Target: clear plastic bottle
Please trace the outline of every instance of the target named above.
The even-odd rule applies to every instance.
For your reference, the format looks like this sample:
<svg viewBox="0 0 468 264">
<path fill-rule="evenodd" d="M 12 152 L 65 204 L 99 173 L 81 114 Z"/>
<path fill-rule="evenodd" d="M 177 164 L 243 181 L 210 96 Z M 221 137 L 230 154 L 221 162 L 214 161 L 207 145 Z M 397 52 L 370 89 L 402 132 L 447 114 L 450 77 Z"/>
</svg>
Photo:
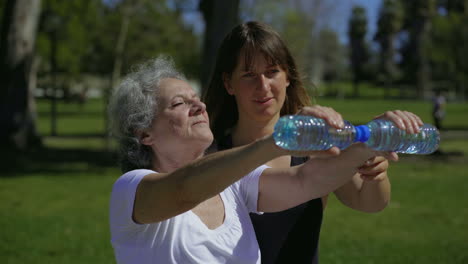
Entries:
<svg viewBox="0 0 468 264">
<path fill-rule="evenodd" d="M 329 126 L 325 120 L 311 116 L 289 115 L 280 118 L 275 126 L 275 130 L 273 136 L 277 145 L 285 149 L 298 151 L 317 150 L 325 150 L 334 146 L 343 149 L 355 142 L 363 142 L 373 149 L 381 151 L 393 151 L 401 153 L 416 154 L 429 154 L 433 152 L 438 148 L 440 137 L 438 130 L 433 126 L 429 124 L 424 124 L 420 129 L 419 133 L 415 134 L 409 134 L 395 126 L 391 121 L 379 119 L 373 120 L 365 125 L 355 126 L 346 121 L 343 129 L 337 129 Z"/>
</svg>

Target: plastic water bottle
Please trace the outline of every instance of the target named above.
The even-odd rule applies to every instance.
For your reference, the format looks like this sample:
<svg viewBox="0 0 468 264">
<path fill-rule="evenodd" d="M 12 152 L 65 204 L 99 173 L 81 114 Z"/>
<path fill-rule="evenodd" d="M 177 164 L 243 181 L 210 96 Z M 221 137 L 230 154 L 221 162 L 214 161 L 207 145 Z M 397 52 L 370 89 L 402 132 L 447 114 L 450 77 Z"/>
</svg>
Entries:
<svg viewBox="0 0 468 264">
<path fill-rule="evenodd" d="M 325 120 L 310 116 L 291 115 L 281 117 L 275 126 L 273 136 L 277 145 L 288 150 L 304 151 L 313 150 L 325 150 L 335 146 L 343 150 L 354 142 L 363 142 L 373 149 L 380 151 L 392 151 L 401 153 L 416 154 L 429 154 L 433 152 L 438 148 L 440 137 L 438 130 L 433 126 L 429 124 L 424 124 L 420 129 L 419 133 L 415 134 L 409 134 L 395 126 L 393 122 L 387 120 L 379 119 L 374 120 L 364 125 L 358 126 L 354 126 L 346 120 L 343 129 L 337 129 L 329 126 Z"/>
</svg>

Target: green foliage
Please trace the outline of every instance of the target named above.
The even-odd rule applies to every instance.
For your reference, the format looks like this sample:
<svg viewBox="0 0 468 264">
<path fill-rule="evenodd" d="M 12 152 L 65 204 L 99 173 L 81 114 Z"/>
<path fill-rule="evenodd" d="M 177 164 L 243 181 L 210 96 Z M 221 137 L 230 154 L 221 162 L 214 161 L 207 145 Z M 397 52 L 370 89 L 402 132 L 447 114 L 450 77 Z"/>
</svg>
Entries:
<svg viewBox="0 0 468 264">
<path fill-rule="evenodd" d="M 366 79 L 366 66 L 370 57 L 369 52 L 365 38 L 367 31 L 367 18 L 366 11 L 363 7 L 359 6 L 354 6 L 352 10 L 352 14 L 349 21 L 348 29 L 348 33 L 350 45 L 350 53 L 351 69 L 353 73 L 353 80 L 355 88 L 355 96 L 359 95 L 358 87 L 358 83 Z"/>
<path fill-rule="evenodd" d="M 42 72 L 48 72 L 50 68 L 49 61 L 51 50 L 51 42 L 55 33 L 57 37 L 57 55 L 59 71 L 75 75 L 83 72 L 108 75 L 112 72 L 116 53 L 116 43 L 119 35 L 127 1 L 111 1 L 89 0 L 85 1 L 77 0 L 62 1 L 46 0 L 43 3 L 43 12 L 41 26 L 37 41 L 38 53 L 42 58 Z M 198 76 L 200 46 L 198 37 L 182 21 L 180 11 L 169 8 L 167 1 L 134 0 L 130 2 L 129 25 L 123 56 L 123 71 L 128 72 L 131 66 L 163 53 L 172 56 L 179 67 L 190 77 Z"/>
<path fill-rule="evenodd" d="M 282 38 L 286 43 L 297 63 L 300 70 L 303 75 L 305 83 L 312 87 L 312 83 L 346 78 L 346 61 L 345 48 L 340 42 L 336 33 L 328 27 L 326 21 L 328 21 L 335 9 L 333 1 L 324 1 L 320 0 L 308 1 L 281 1 L 267 0 L 265 1 L 258 1 L 249 5 L 244 1 L 242 8 L 246 14 L 251 19 L 262 21 L 272 26 L 275 30 L 279 32 Z"/>
<path fill-rule="evenodd" d="M 179 67 L 189 76 L 197 76 L 199 67 L 198 63 L 200 54 L 200 46 L 197 38 L 191 30 L 181 22 L 181 15 L 168 7 L 165 2 L 159 3 L 152 1 L 147 1 L 142 4 L 141 8 L 137 9 L 133 15 L 129 30 L 128 42 L 126 44 L 125 60 L 125 65 L 132 65 L 138 62 L 144 61 L 151 57 L 155 57 L 159 54 L 163 53 L 172 56 Z"/>
<path fill-rule="evenodd" d="M 291 8 L 286 10 L 284 16 L 282 29 L 280 33 L 287 44 L 300 69 L 307 71 L 310 67 L 311 62 L 314 58 L 314 40 L 315 42 L 313 27 L 314 22 L 306 17 L 302 12 Z"/>
<path fill-rule="evenodd" d="M 404 73 L 404 80 L 408 83 L 413 84 L 418 93 L 421 98 L 427 86 L 430 86 L 430 67 L 429 52 L 431 43 L 430 40 L 430 21 L 436 14 L 437 7 L 436 4 L 436 0 L 424 0 L 406 1 L 400 0 L 404 9 L 404 18 L 403 29 L 408 35 L 407 41 L 402 44 L 402 66 Z"/>
<path fill-rule="evenodd" d="M 50 68 L 49 59 L 51 56 L 51 49 L 52 41 L 56 41 L 57 49 L 57 63 L 58 71 L 76 75 L 81 72 L 82 66 L 85 62 L 82 60 L 89 50 L 91 39 L 90 30 L 98 21 L 97 11 L 99 2 L 98 0 L 90 0 L 86 1 L 74 0 L 65 1 L 45 0 L 42 3 L 42 12 L 39 32 L 37 38 L 37 52 L 42 58 L 43 65 L 42 71 L 48 71 Z"/>
<path fill-rule="evenodd" d="M 283 2 L 268 0 L 257 3 L 251 8 L 250 12 L 254 19 L 267 23 L 273 27 L 280 34 L 282 39 L 285 41 L 302 72 L 309 72 L 316 58 L 317 48 L 315 32 L 315 23 L 314 18 L 310 17 L 303 11 L 294 6 L 292 6 L 290 2 L 281 1 Z"/>
<path fill-rule="evenodd" d="M 468 16 L 463 14 L 453 12 L 448 14 L 447 16 L 438 16 L 433 19 L 432 43 L 430 51 L 430 57 L 433 62 L 433 78 L 438 81 L 450 81 L 453 87 L 437 87 L 446 90 L 454 90 L 457 88 L 463 89 L 468 82 L 468 63 L 466 59 L 468 52 L 465 47 L 468 45 L 468 30 L 466 26 L 468 22 Z"/>
<path fill-rule="evenodd" d="M 401 3 L 404 9 L 405 16 L 405 22 L 404 24 L 405 28 L 411 27 L 414 22 L 422 18 L 429 18 L 435 15 L 437 7 L 437 0 L 416 0 L 410 1 L 400 0 Z"/>
<path fill-rule="evenodd" d="M 286 12 L 290 12 L 291 8 L 284 1 L 270 0 L 265 0 L 263 1 L 252 1 L 249 6 L 249 1 L 241 1 L 241 10 L 243 10 L 243 15 L 241 15 L 245 17 L 245 20 L 255 20 L 263 22 L 268 24 L 274 28 L 279 31 L 283 31 L 284 27 L 283 23 Z"/>
<path fill-rule="evenodd" d="M 375 37 L 377 40 L 383 38 L 388 35 L 396 34 L 401 28 L 403 20 L 403 10 L 401 4 L 398 0 L 384 0 L 379 12 L 379 16 L 377 24 L 378 25 L 378 29 Z"/>
<path fill-rule="evenodd" d="M 349 80 L 348 74 L 349 75 L 347 67 L 346 50 L 344 46 L 339 42 L 338 34 L 334 31 L 327 28 L 320 31 L 317 41 L 319 46 L 316 49 L 319 58 L 322 63 L 323 71 L 323 80 L 326 82 L 341 80 Z"/>
<path fill-rule="evenodd" d="M 468 10 L 468 2 L 465 0 L 441 0 L 442 4 L 441 5 L 445 7 L 449 13 L 456 12 L 462 13 L 466 13 Z"/>
<path fill-rule="evenodd" d="M 348 33 L 351 39 L 363 39 L 367 33 L 367 19 L 366 10 L 364 7 L 360 6 L 354 6 L 352 10 L 352 14 L 349 23 L 349 29 Z"/>
<path fill-rule="evenodd" d="M 380 45 L 380 61 L 379 74 L 383 82 L 390 83 L 397 79 L 399 72 L 396 64 L 395 55 L 396 51 L 394 43 L 396 38 L 396 34 L 400 31 L 403 20 L 403 10 L 399 1 L 397 0 L 385 0 L 379 12 L 378 27 L 376 34 L 374 38 Z"/>
</svg>

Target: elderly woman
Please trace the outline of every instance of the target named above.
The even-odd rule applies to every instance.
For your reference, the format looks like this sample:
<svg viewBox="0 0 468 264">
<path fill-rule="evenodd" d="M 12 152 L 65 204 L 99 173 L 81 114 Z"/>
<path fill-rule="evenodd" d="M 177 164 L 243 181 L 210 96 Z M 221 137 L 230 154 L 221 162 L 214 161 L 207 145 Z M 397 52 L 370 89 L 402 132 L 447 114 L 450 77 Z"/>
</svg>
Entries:
<svg viewBox="0 0 468 264">
<path fill-rule="evenodd" d="M 355 144 L 341 152 L 335 147 L 326 151 L 303 153 L 292 153 L 277 147 L 270 135 L 244 146 L 203 156 L 213 139 L 205 106 L 183 76 L 175 70 L 171 61 L 162 57 L 145 64 L 126 78 L 114 93 L 109 106 L 109 113 L 112 121 L 113 133 L 118 139 L 121 147 L 121 163 L 124 174 L 114 183 L 110 204 L 110 218 L 111 240 L 118 263 L 260 263 L 260 251 L 248 213 L 272 212 L 287 209 L 314 198 L 321 197 L 348 181 L 356 172 L 359 166 L 377 154 L 362 144 Z M 327 156 L 320 164 L 309 162 L 297 167 L 279 168 L 270 168 L 262 164 L 279 157 L 293 154 Z M 330 124 L 339 123 L 334 116 L 325 117 Z M 381 168 L 371 168 L 377 173 Z"/>
</svg>

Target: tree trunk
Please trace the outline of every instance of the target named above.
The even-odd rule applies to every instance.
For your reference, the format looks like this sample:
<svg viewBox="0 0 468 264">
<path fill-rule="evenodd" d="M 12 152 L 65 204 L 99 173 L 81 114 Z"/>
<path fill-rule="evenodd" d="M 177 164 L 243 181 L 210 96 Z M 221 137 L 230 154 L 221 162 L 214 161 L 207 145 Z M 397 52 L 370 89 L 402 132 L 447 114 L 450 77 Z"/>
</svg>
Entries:
<svg viewBox="0 0 468 264">
<path fill-rule="evenodd" d="M 10 149 L 25 150 L 35 145 L 41 145 L 41 140 L 36 128 L 36 116 L 33 93 L 35 86 L 36 67 L 33 65 L 35 41 L 40 10 L 40 0 L 8 0 L 5 5 L 2 29 L 0 36 L 0 78 L 2 84 L 0 88 L 0 122 L 2 126 L 0 130 L 0 147 Z"/>
<path fill-rule="evenodd" d="M 394 52 L 395 48 L 394 43 L 395 34 L 389 34 L 386 36 L 382 37 L 381 46 L 381 69 L 384 79 L 384 98 L 390 98 L 390 92 L 397 71 L 394 59 Z"/>
<path fill-rule="evenodd" d="M 427 92 L 431 90 L 431 72 L 429 59 L 424 47 L 428 42 L 430 31 L 430 22 L 429 18 L 421 18 L 415 22 L 414 31 L 414 40 L 415 44 L 414 61 L 416 69 L 416 96 L 420 99 L 424 97 Z"/>
<path fill-rule="evenodd" d="M 107 107 L 113 88 L 114 90 L 120 81 L 126 41 L 127 41 L 128 31 L 130 23 L 130 19 L 132 15 L 132 6 L 138 4 L 138 0 L 127 0 L 122 7 L 122 21 L 120 27 L 119 34 L 117 39 L 113 69 L 110 82 L 110 87 L 105 91 L 104 98 L 105 103 L 104 106 L 105 134 L 105 147 L 106 151 L 111 151 L 111 143 L 110 136 L 108 132 L 109 128 L 109 119 L 107 113 Z"/>
<path fill-rule="evenodd" d="M 359 86 L 359 82 L 358 78 L 353 78 L 353 96 L 354 98 L 358 98 L 360 97 Z"/>
<path fill-rule="evenodd" d="M 239 17 L 239 4 L 240 0 L 226 0 L 222 1 L 210 0 L 201 0 L 199 8 L 203 14 L 205 22 L 205 32 L 203 49 L 202 54 L 202 59 L 204 67 L 202 67 L 201 74 L 201 89 L 203 90 L 207 86 L 216 62 L 217 51 L 225 35 L 238 23 Z"/>
</svg>

